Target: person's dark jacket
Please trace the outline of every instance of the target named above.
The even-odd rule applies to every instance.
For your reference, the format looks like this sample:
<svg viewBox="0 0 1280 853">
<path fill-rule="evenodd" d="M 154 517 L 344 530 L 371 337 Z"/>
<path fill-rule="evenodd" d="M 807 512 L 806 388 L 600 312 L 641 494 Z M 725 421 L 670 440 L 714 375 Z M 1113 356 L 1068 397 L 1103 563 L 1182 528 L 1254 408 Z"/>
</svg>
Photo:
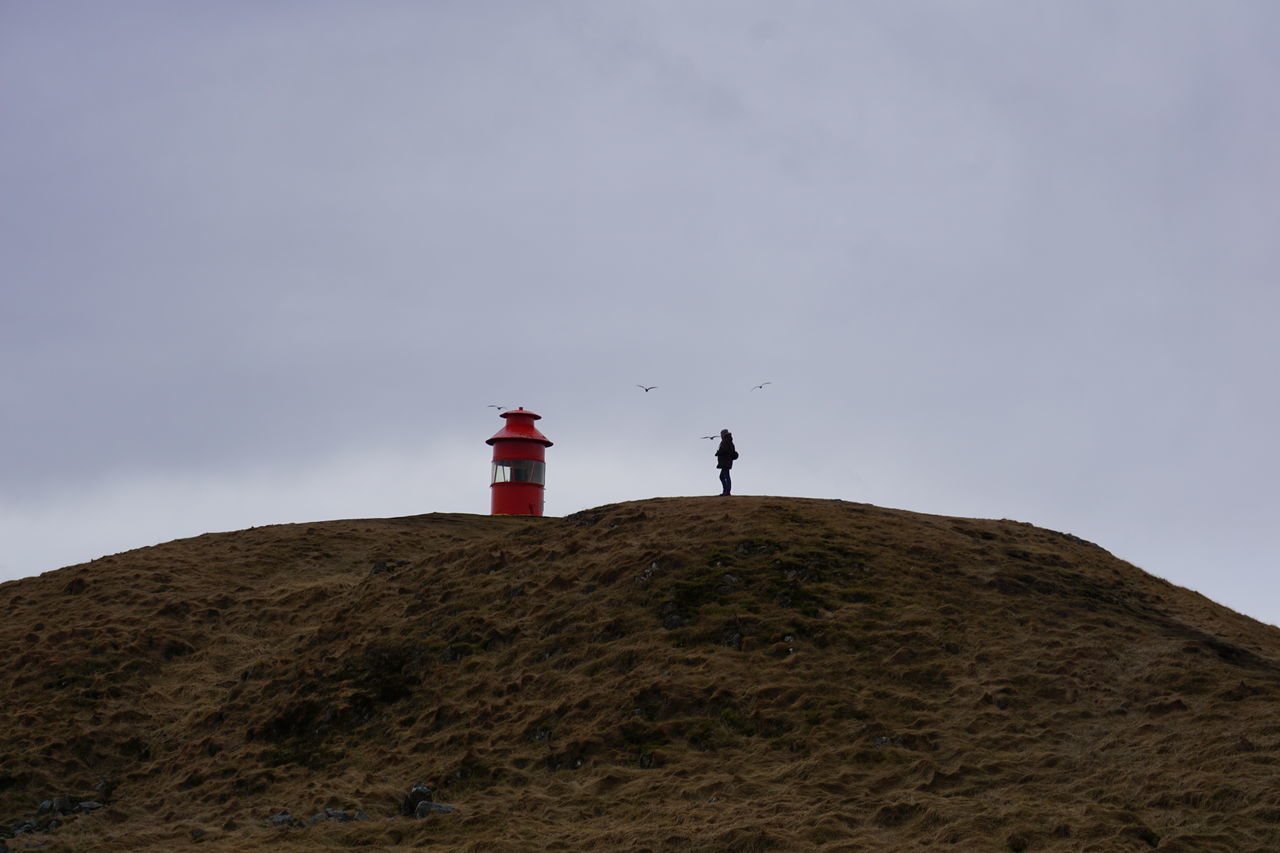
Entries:
<svg viewBox="0 0 1280 853">
<path fill-rule="evenodd" d="M 731 469 L 733 462 L 738 456 L 732 438 L 722 438 L 719 446 L 715 454 L 717 458 L 717 468 L 726 469 Z"/>
</svg>

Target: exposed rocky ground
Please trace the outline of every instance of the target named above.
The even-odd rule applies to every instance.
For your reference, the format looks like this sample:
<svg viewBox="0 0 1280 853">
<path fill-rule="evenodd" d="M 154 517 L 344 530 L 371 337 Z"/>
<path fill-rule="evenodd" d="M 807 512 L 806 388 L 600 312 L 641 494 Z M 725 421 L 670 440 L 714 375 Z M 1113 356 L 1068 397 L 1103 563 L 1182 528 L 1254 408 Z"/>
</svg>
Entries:
<svg viewBox="0 0 1280 853">
<path fill-rule="evenodd" d="M 836 501 L 737 497 L 657 499 L 609 506 L 558 519 L 441 515 L 264 527 L 167 543 L 1 585 L 0 838 L 9 848 L 54 851 L 305 851 L 332 849 L 731 851 L 1090 850 L 1280 850 L 1280 633 L 1139 570 L 1080 538 L 1012 522 L 937 517 Z"/>
</svg>

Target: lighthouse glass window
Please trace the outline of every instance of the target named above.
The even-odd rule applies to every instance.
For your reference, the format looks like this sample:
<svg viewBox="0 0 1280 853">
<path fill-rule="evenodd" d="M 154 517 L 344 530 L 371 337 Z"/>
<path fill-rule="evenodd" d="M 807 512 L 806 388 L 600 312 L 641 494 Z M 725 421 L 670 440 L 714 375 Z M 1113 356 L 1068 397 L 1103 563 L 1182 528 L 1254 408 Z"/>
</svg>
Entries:
<svg viewBox="0 0 1280 853">
<path fill-rule="evenodd" d="M 493 465 L 492 483 L 523 482 L 535 483 L 545 485 L 545 462 L 535 460 L 494 460 Z"/>
</svg>

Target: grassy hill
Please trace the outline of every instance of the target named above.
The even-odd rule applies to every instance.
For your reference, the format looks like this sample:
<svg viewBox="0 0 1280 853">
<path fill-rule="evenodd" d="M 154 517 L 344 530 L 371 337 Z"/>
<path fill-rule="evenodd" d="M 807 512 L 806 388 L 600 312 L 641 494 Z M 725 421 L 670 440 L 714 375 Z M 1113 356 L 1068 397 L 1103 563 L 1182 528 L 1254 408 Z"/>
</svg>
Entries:
<svg viewBox="0 0 1280 853">
<path fill-rule="evenodd" d="M 607 506 L 562 518 L 512 518 L 449 514 L 263 527 L 166 543 L 0 585 L 0 836 L 12 850 L 76 851 L 551 850 L 704 851 L 1115 850 L 1280 850 L 1280 632 L 1149 575 L 1078 538 L 1016 522 L 945 518 L 837 501 L 766 497 L 655 499 Z M 416 818 L 399 813 L 407 791 L 421 781 L 456 812 Z"/>
</svg>

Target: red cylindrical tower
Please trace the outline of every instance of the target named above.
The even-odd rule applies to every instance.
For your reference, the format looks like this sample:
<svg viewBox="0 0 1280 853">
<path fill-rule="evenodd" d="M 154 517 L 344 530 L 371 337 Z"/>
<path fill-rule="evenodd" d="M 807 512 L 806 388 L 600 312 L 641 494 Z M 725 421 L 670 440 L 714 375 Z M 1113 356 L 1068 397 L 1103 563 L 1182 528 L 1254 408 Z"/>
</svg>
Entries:
<svg viewBox="0 0 1280 853">
<path fill-rule="evenodd" d="M 521 408 L 500 413 L 507 423 L 501 430 L 486 441 L 493 449 L 491 488 L 491 514 L 542 516 L 545 487 L 545 448 L 553 445 L 533 424 L 542 416 Z"/>
</svg>

